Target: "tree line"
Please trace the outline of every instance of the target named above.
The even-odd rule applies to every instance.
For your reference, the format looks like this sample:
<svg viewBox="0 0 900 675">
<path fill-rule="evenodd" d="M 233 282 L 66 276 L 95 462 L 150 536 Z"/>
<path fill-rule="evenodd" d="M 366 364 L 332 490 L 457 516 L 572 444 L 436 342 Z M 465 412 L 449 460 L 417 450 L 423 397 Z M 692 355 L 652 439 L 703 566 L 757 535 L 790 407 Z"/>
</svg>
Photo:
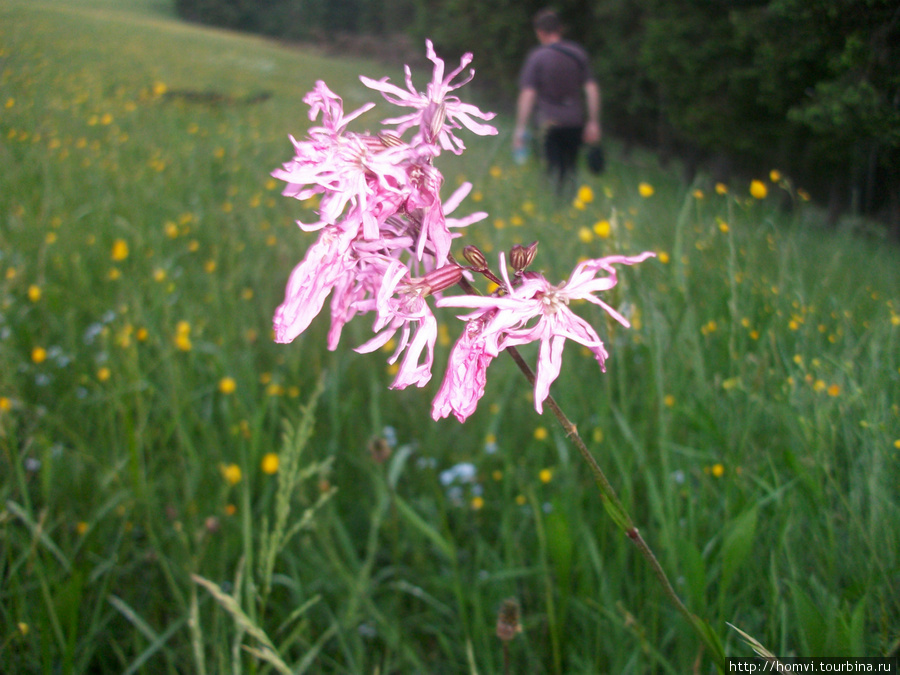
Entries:
<svg viewBox="0 0 900 675">
<path fill-rule="evenodd" d="M 592 67 L 603 91 L 603 132 L 631 144 L 641 144 L 682 160 L 690 173 L 700 170 L 723 177 L 778 169 L 837 214 L 846 211 L 879 217 L 900 237 L 900 4 L 897 0 L 557 0 L 553 4 L 568 27 L 568 37 L 582 43 L 592 55 Z M 379 36 L 386 41 L 402 34 L 420 42 L 429 36 L 441 54 L 452 57 L 475 51 L 479 82 L 512 104 L 518 71 L 525 54 L 535 43 L 530 17 L 547 3 L 543 0 L 174 0 L 179 14 L 186 19 L 294 40 L 324 42 L 349 35 Z"/>
</svg>

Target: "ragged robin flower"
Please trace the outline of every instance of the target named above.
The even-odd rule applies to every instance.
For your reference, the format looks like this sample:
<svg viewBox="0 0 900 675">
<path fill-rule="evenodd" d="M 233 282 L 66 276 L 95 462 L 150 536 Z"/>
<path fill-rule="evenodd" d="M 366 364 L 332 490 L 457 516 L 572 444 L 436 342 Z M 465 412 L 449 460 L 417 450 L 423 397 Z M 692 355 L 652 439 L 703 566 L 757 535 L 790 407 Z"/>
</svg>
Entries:
<svg viewBox="0 0 900 675">
<path fill-rule="evenodd" d="M 424 94 L 418 94 L 407 77 L 408 93 L 386 82 L 363 78 L 364 84 L 382 92 L 388 101 L 417 110 L 408 116 L 384 121 L 397 128 L 377 134 L 356 134 L 347 130 L 348 122 L 372 107 L 372 103 L 344 116 L 342 101 L 321 82 L 305 98 L 312 120 L 322 117 L 321 125 L 310 130 L 308 140 L 293 140 L 296 157 L 272 174 L 288 183 L 284 194 L 303 200 L 319 194 L 319 222 L 301 227 L 322 233 L 290 276 L 283 304 L 277 309 L 273 323 L 277 342 L 290 342 L 305 330 L 331 295 L 332 326 L 328 338 L 329 349 L 336 349 L 343 326 L 357 314 L 376 310 L 375 337 L 360 348 L 361 352 L 376 349 L 396 332 L 401 331 L 400 345 L 391 362 L 407 351 L 393 386 L 398 388 L 411 383 L 424 384 L 430 376 L 432 341 L 437 325 L 419 294 L 424 288 L 410 283 L 446 266 L 454 227 L 464 227 L 487 216 L 479 212 L 462 218 L 448 218 L 472 187 L 465 183 L 442 203 L 439 193 L 443 178 L 432 163 L 443 148 L 460 149 L 462 144 L 451 132 L 464 126 L 478 134 L 495 134 L 497 129 L 473 120 L 493 117 L 448 95 L 467 81 L 452 83 L 471 57 L 444 79 L 443 61 L 437 58 L 429 41 L 427 54 L 434 64 L 433 80 Z M 411 126 L 419 129 L 409 144 L 400 137 Z M 423 350 L 427 351 L 424 363 L 417 360 Z M 411 336 L 414 323 L 419 329 Z"/>
<path fill-rule="evenodd" d="M 542 404 L 549 394 L 549 388 L 560 372 L 563 347 L 567 338 L 588 347 L 603 371 L 608 354 L 600 338 L 590 324 L 572 312 L 568 305 L 574 300 L 586 300 L 603 308 L 612 318 L 628 328 L 629 322 L 613 308 L 594 294 L 614 287 L 617 282 L 614 264 L 635 264 L 655 255 L 649 251 L 636 256 L 614 256 L 584 261 L 576 266 L 568 280 L 553 286 L 539 273 L 527 273 L 518 285 L 511 284 L 506 269 L 504 254 L 500 253 L 500 267 L 507 293 L 502 296 L 448 296 L 437 300 L 438 307 L 466 307 L 479 310 L 482 320 L 491 312 L 482 333 L 485 339 L 497 335 L 500 349 L 540 341 L 537 373 L 534 388 L 534 401 L 537 412 L 543 412 Z"/>
<path fill-rule="evenodd" d="M 474 77 L 474 68 L 462 80 L 455 83 L 453 81 L 472 61 L 473 57 L 471 53 L 464 54 L 458 67 L 444 78 L 444 61 L 437 57 L 431 41 L 426 40 L 426 55 L 434 65 L 432 81 L 427 85 L 425 93 L 417 91 L 412 81 L 410 67 L 405 68 L 407 91 L 389 83 L 386 78 L 376 81 L 366 77 L 359 78 L 366 86 L 382 92 L 386 99 L 395 105 L 414 108 L 414 112 L 400 117 L 383 120 L 384 124 L 396 125 L 396 134 L 401 135 L 406 129 L 418 127 L 417 139 L 429 144 L 437 143 L 442 148 L 460 155 L 465 148 L 464 143 L 452 132 L 463 127 L 478 135 L 497 135 L 496 127 L 476 122 L 475 118 L 487 121 L 494 117 L 495 113 L 484 113 L 473 105 L 461 102 L 457 97 L 448 95 L 468 82 Z"/>
</svg>

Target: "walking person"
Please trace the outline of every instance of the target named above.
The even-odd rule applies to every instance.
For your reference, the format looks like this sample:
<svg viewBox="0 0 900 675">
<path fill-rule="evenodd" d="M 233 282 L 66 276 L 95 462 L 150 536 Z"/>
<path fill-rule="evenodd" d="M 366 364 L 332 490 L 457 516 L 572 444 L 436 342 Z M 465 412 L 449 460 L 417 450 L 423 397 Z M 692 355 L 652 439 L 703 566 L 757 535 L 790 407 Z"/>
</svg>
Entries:
<svg viewBox="0 0 900 675">
<path fill-rule="evenodd" d="M 557 194 L 563 196 L 574 183 L 579 149 L 582 143 L 595 144 L 600 142 L 601 132 L 599 119 L 601 102 L 600 90 L 591 72 L 588 54 L 580 45 L 564 39 L 561 21 L 553 9 L 544 9 L 534 16 L 533 25 L 539 45 L 529 52 L 520 73 L 516 123 L 513 142 L 514 151 L 522 152 L 528 137 L 527 128 L 532 112 L 536 111 L 536 122 L 542 138 L 546 167 L 554 183 Z"/>
</svg>

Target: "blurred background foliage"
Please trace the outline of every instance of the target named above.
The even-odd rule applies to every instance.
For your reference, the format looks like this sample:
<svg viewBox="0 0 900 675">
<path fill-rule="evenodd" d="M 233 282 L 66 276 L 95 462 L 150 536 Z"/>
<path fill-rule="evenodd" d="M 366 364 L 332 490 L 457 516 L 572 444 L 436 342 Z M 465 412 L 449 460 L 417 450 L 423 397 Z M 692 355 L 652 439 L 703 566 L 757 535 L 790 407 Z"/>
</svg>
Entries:
<svg viewBox="0 0 900 675">
<path fill-rule="evenodd" d="M 900 237 L 900 37 L 900 4 L 895 0 L 558 0 L 555 5 L 567 24 L 571 38 L 584 44 L 592 53 L 594 70 L 604 92 L 604 130 L 627 144 L 648 147 L 683 161 L 688 179 L 701 169 L 720 179 L 763 171 L 778 165 L 829 209 L 833 220 L 844 212 L 880 218 Z M 290 39 L 351 47 L 353 36 L 365 52 L 377 51 L 379 43 L 365 38 L 380 37 L 385 52 L 404 39 L 432 38 L 440 53 L 450 55 L 476 50 L 479 82 L 513 105 L 518 68 L 527 50 L 535 44 L 529 20 L 546 0 L 174 0 L 178 14 L 190 20 Z"/>
</svg>

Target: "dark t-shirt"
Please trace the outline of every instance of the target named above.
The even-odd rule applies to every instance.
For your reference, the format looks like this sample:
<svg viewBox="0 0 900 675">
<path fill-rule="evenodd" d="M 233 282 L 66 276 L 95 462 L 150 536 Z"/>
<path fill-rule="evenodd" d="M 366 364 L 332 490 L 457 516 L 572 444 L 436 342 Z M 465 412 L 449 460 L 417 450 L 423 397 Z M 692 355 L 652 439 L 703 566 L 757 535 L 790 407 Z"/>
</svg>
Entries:
<svg viewBox="0 0 900 675">
<path fill-rule="evenodd" d="M 520 89 L 533 88 L 537 93 L 537 125 L 582 126 L 585 122 L 585 108 L 582 97 L 583 85 L 593 79 L 590 69 L 589 57 L 582 47 L 572 42 L 563 40 L 549 45 L 543 45 L 532 49 L 527 56 L 520 75 L 519 82 Z"/>
</svg>

